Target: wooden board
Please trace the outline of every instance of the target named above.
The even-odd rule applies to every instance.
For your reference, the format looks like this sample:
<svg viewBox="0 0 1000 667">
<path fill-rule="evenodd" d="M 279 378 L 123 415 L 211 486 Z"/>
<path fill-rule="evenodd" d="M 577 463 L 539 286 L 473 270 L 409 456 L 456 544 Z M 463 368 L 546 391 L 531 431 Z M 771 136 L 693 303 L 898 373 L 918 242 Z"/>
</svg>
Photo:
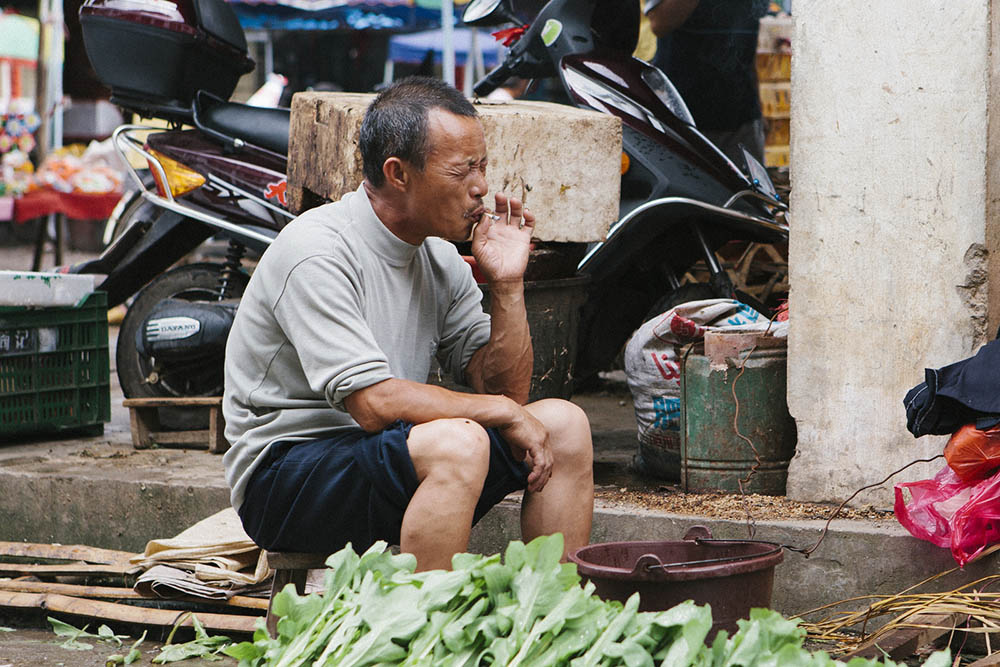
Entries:
<svg viewBox="0 0 1000 667">
<path fill-rule="evenodd" d="M 0 580 L 0 591 L 14 592 L 58 594 L 78 598 L 112 600 L 158 600 L 163 598 L 145 596 L 131 588 L 104 586 L 93 586 L 47 582 L 15 580 Z M 269 601 L 265 598 L 257 598 L 246 596 L 234 596 L 226 600 L 217 600 L 191 596 L 166 598 L 172 601 L 188 601 L 202 605 L 225 606 L 249 609 L 266 610 Z"/>
<path fill-rule="evenodd" d="M 489 157 L 487 176 L 490 192 L 501 191 L 522 198 L 537 216 L 534 238 L 541 241 L 566 242 L 590 242 L 602 240 L 618 216 L 622 144 L 620 119 L 609 115 L 553 103 L 519 101 L 497 104 L 477 103 L 484 130 Z M 297 93 L 292 100 L 287 191 L 289 206 L 296 214 L 356 189 L 362 181 L 362 164 L 358 141 L 361 119 L 373 95 L 342 93 Z"/>
<path fill-rule="evenodd" d="M 0 563 L 0 576 L 10 577 L 27 576 L 45 577 L 64 576 L 116 576 L 120 577 L 141 572 L 140 567 L 118 564 L 94 564 L 78 563 L 56 564 L 30 564 Z"/>
<path fill-rule="evenodd" d="M 900 660 L 914 654 L 918 649 L 931 643 L 967 620 L 967 615 L 960 613 L 950 614 L 917 614 L 907 620 L 907 624 L 915 627 L 900 627 L 866 642 L 845 656 L 847 659 L 855 657 L 876 658 L 887 654 L 894 660 Z"/>
<path fill-rule="evenodd" d="M 146 608 L 108 602 L 78 598 L 57 594 L 12 592 L 0 590 L 0 608 L 19 609 L 40 608 L 52 612 L 59 612 L 83 617 L 163 627 L 171 627 L 177 624 L 184 626 L 193 626 L 190 612 Z M 259 617 L 210 613 L 198 613 L 197 618 L 206 630 L 228 632 L 253 633 Z"/>
<path fill-rule="evenodd" d="M 133 553 L 99 548 L 82 545 L 68 545 L 10 542 L 0 541 L 0 557 L 22 557 L 44 559 L 60 559 L 99 564 L 127 564 L 131 558 L 137 555 Z"/>
<path fill-rule="evenodd" d="M 224 435 L 225 427 L 221 409 L 221 397 L 153 397 L 124 399 L 123 406 L 129 409 L 131 431 L 134 449 L 148 449 L 155 445 L 172 446 L 206 449 L 213 453 L 224 453 L 229 449 L 229 444 Z M 189 408 L 209 407 L 209 429 L 183 431 L 161 431 L 158 411 L 160 407 Z"/>
</svg>

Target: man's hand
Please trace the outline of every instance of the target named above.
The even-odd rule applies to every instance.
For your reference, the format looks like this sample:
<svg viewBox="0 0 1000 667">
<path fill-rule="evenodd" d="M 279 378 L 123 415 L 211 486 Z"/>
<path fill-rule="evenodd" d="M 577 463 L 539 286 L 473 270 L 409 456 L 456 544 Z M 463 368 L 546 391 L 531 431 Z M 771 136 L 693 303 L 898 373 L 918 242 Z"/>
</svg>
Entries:
<svg viewBox="0 0 1000 667">
<path fill-rule="evenodd" d="M 530 413 L 522 409 L 520 418 L 512 424 L 499 428 L 516 459 L 521 459 L 532 468 L 527 480 L 527 490 L 531 492 L 541 492 L 551 476 L 553 461 L 552 454 L 549 446 L 548 433 L 544 425 Z"/>
<path fill-rule="evenodd" d="M 485 213 L 473 232 L 472 243 L 472 253 L 476 260 L 480 270 L 489 283 L 494 283 L 522 279 L 527 266 L 531 237 L 535 220 L 534 215 L 524 207 L 519 199 L 497 193 L 495 196 L 497 220 L 492 219 L 489 213 Z"/>
</svg>

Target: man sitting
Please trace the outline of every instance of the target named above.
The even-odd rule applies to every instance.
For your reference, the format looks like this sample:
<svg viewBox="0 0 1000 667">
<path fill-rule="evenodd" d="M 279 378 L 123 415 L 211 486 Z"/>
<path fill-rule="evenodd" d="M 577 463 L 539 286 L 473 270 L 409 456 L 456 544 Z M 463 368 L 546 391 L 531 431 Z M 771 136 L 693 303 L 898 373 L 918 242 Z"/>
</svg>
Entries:
<svg viewBox="0 0 1000 667">
<path fill-rule="evenodd" d="M 434 79 L 412 78 L 391 85 L 376 97 L 364 116 L 360 137 L 365 182 L 341 200 L 306 212 L 287 226 L 263 255 L 242 299 L 227 346 L 224 412 L 230 448 L 224 459 L 232 499 L 247 532 L 263 549 L 333 553 L 349 542 L 360 551 L 381 538 L 416 556 L 419 569 L 447 568 L 454 553 L 466 550 L 472 524 L 511 491 L 525 489 L 520 517 L 523 538 L 562 531 L 567 553 L 589 542 L 593 503 L 592 450 L 588 419 L 576 405 L 555 398 L 527 404 L 533 357 L 524 301 L 524 280 L 535 216 L 516 198 L 495 194 L 495 216 L 485 209 L 487 156 L 483 130 L 474 107 L 454 88 Z M 491 294 L 491 315 L 485 315 L 471 270 L 448 240 L 467 240 L 472 233 L 472 251 Z M 444 370 L 477 393 L 460 393 L 426 383 L 434 355 Z"/>
</svg>

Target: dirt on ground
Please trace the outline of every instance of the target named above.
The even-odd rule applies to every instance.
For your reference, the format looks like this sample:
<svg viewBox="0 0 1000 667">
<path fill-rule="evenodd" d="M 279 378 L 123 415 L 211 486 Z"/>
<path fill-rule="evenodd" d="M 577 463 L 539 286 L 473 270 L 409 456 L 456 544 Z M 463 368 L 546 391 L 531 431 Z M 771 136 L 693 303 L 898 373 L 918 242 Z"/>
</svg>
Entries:
<svg viewBox="0 0 1000 667">
<path fill-rule="evenodd" d="M 747 495 L 715 493 L 701 494 L 685 493 L 675 486 L 661 486 L 655 489 L 619 487 L 604 487 L 595 489 L 595 499 L 604 506 L 624 509 L 639 508 L 669 513 L 721 519 L 740 520 L 746 519 L 748 514 L 755 520 L 784 520 L 829 519 L 838 508 L 833 504 L 797 502 L 782 496 L 770 496 L 754 494 Z M 845 507 L 837 514 L 836 519 L 861 520 L 885 520 L 893 518 L 893 512 L 870 507 Z"/>
<path fill-rule="evenodd" d="M 124 656 L 141 635 L 141 631 L 124 639 L 121 647 L 106 642 L 87 639 L 80 642 L 91 647 L 73 649 L 65 647 L 66 638 L 59 637 L 50 628 L 0 626 L 0 667 L 36 667 L 48 665 L 54 667 L 105 667 L 109 657 L 115 655 Z M 146 638 L 138 647 L 142 657 L 130 664 L 138 666 L 153 665 L 152 660 L 159 655 L 163 641 Z M 237 661 L 226 656 L 212 661 L 201 658 L 189 659 L 179 663 L 185 667 L 235 667 Z M 94 621 L 89 628 L 92 633 L 102 621 Z M 81 628 L 85 623 L 77 623 Z"/>
</svg>

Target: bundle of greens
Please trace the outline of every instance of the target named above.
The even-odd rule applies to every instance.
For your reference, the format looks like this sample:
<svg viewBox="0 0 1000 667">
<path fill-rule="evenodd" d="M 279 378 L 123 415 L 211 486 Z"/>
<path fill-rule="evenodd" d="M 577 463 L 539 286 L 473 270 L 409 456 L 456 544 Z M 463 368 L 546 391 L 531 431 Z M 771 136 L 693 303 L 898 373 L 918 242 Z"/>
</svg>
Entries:
<svg viewBox="0 0 1000 667">
<path fill-rule="evenodd" d="M 590 582 L 582 586 L 574 564 L 559 562 L 564 547 L 561 534 L 524 543 L 511 542 L 501 562 L 500 556 L 455 555 L 452 570 L 415 573 L 415 560 L 411 555 L 391 555 L 380 542 L 359 557 L 349 546 L 329 558 L 324 593 L 299 596 L 291 585 L 274 597 L 274 611 L 279 617 L 276 637 L 270 637 L 260 622 L 253 641 L 229 646 L 223 652 L 240 660 L 241 667 L 320 665 L 347 667 L 382 665 L 453 667 L 482 665 L 590 667 L 616 665 L 631 667 L 676 666 L 717 667 L 743 665 L 822 666 L 842 664 L 821 653 L 812 654 L 802 648 L 803 630 L 773 611 L 757 609 L 732 637 L 721 631 L 711 646 L 704 645 L 712 624 L 710 608 L 687 602 L 662 612 L 638 612 L 638 595 L 623 603 L 598 599 Z M 942 667 L 950 662 L 944 652 L 927 661 L 929 667 Z M 855 659 L 848 666 L 883 665 L 879 662 Z"/>
</svg>

